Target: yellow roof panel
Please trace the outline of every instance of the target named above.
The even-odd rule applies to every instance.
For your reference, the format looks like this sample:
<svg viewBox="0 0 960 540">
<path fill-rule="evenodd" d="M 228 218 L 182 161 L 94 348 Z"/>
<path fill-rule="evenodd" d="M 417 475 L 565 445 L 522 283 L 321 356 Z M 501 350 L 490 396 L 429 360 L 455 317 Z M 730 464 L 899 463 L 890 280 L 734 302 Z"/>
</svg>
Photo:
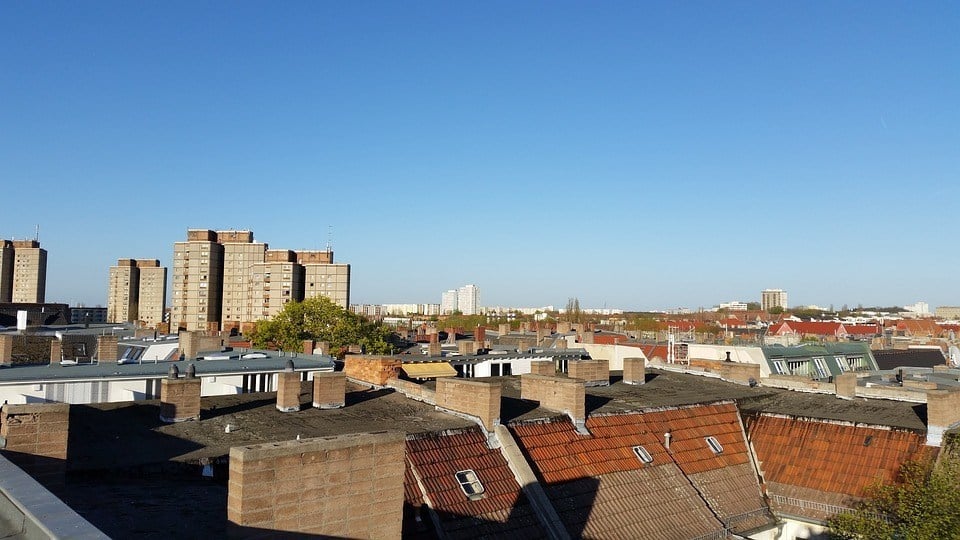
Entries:
<svg viewBox="0 0 960 540">
<path fill-rule="evenodd" d="M 417 378 L 455 377 L 458 374 L 451 364 L 447 362 L 428 362 L 424 363 L 411 363 L 403 364 L 401 367 L 408 377 Z"/>
</svg>

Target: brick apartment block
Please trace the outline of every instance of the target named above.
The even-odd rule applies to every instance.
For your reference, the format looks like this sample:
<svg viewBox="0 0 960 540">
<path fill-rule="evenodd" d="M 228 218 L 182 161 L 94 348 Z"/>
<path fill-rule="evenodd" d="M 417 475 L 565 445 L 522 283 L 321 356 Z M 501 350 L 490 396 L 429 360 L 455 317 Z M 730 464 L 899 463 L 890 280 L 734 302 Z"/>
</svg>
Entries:
<svg viewBox="0 0 960 540">
<path fill-rule="evenodd" d="M 235 447 L 230 452 L 227 520 L 231 523 L 231 536 L 237 538 L 268 538 L 276 535 L 278 531 L 344 538 L 395 539 L 401 536 L 404 483 L 405 438 L 402 432 L 377 432 Z"/>
<path fill-rule="evenodd" d="M 344 372 L 316 372 L 313 376 L 313 407 L 323 409 L 341 408 L 345 406 L 346 378 Z"/>
<path fill-rule="evenodd" d="M 485 429 L 490 433 L 500 422 L 501 392 L 501 383 L 445 377 L 436 380 L 436 407 L 469 415 L 480 419 Z"/>
</svg>

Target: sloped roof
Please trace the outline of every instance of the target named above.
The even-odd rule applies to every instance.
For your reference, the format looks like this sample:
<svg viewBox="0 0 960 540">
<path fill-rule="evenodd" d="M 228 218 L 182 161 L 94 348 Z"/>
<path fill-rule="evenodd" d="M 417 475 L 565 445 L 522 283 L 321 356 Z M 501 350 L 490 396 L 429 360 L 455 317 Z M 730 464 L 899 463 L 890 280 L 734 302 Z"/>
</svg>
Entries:
<svg viewBox="0 0 960 540">
<path fill-rule="evenodd" d="M 555 506 L 573 533 L 599 537 L 622 535 L 626 537 L 689 538 L 704 533 L 694 530 L 694 521 L 705 520 L 712 527 L 718 515 L 723 520 L 750 513 L 731 527 L 744 532 L 773 522 L 762 496 L 756 474 L 753 468 L 735 404 L 722 403 L 587 417 L 585 424 L 591 435 L 579 435 L 568 419 L 534 423 L 515 424 L 510 427 L 544 483 Z M 589 484 L 595 491 L 596 501 L 592 502 L 592 510 L 583 508 L 581 484 Z M 650 464 L 643 464 L 634 453 L 634 446 L 642 446 L 654 458 Z M 706 442 L 708 436 L 715 437 L 724 450 L 715 455 Z M 675 505 L 660 506 L 657 497 L 678 498 Z M 689 516 L 678 521 L 678 529 L 663 525 L 684 514 Z M 632 478 L 632 484 L 650 484 L 644 487 L 623 485 L 623 478 Z M 663 443 L 666 432 L 672 434 L 669 452 Z M 649 532 L 649 522 L 662 524 Z M 564 517 L 566 510 L 580 517 Z M 641 489 L 646 491 L 641 496 L 632 492 Z M 652 489 L 663 490 L 663 494 L 655 494 Z M 696 499 L 683 499 L 695 495 Z"/>
<path fill-rule="evenodd" d="M 408 438 L 406 445 L 407 462 L 412 474 L 405 477 L 405 483 L 419 479 L 419 483 L 414 486 L 405 485 L 405 499 L 415 505 L 418 492 L 426 496 L 439 518 L 447 538 L 474 538 L 479 535 L 494 536 L 512 536 L 526 538 L 540 538 L 545 536 L 535 516 L 505 459 L 498 451 L 487 448 L 486 437 L 476 427 L 451 434 L 433 434 Z M 461 488 L 455 473 L 469 469 L 475 472 L 485 491 L 482 499 L 470 500 Z M 418 487 L 421 482 L 424 492 Z"/>
<path fill-rule="evenodd" d="M 912 334 L 928 335 L 935 336 L 939 335 L 942 329 L 933 319 L 905 319 L 897 322 L 896 330 Z"/>
<path fill-rule="evenodd" d="M 856 325 L 845 325 L 845 329 L 848 334 L 853 335 L 866 336 L 880 334 L 882 333 L 882 329 L 879 324 Z"/>
<path fill-rule="evenodd" d="M 890 370 L 902 367 L 930 367 L 946 364 L 946 358 L 942 352 L 938 349 L 908 349 L 904 350 L 880 350 L 872 351 L 880 370 Z"/>
<path fill-rule="evenodd" d="M 852 500 L 864 496 L 866 488 L 878 480 L 885 483 L 893 482 L 901 466 L 906 461 L 923 457 L 930 451 L 924 445 L 924 436 L 912 431 L 887 429 L 844 423 L 766 415 L 747 418 L 747 430 L 771 496 L 783 504 L 785 499 L 796 500 L 800 497 L 809 497 L 812 502 L 840 506 L 849 506 Z M 808 512 L 799 504 L 790 512 L 822 520 L 825 512 Z"/>
<path fill-rule="evenodd" d="M 841 335 L 845 333 L 845 328 L 842 323 L 834 322 L 810 321 L 785 321 L 771 326 L 768 331 L 769 334 L 776 335 L 790 332 L 805 335 Z"/>
</svg>

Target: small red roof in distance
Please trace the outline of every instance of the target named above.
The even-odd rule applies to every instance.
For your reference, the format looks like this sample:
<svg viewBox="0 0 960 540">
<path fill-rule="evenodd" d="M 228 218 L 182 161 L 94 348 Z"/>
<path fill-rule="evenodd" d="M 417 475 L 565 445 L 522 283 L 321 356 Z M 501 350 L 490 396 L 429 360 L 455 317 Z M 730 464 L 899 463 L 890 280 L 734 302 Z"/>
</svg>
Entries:
<svg viewBox="0 0 960 540">
<path fill-rule="evenodd" d="M 851 335 L 870 336 L 882 333 L 882 330 L 878 324 L 869 324 L 867 325 L 845 325 L 844 327 L 847 333 Z"/>
</svg>

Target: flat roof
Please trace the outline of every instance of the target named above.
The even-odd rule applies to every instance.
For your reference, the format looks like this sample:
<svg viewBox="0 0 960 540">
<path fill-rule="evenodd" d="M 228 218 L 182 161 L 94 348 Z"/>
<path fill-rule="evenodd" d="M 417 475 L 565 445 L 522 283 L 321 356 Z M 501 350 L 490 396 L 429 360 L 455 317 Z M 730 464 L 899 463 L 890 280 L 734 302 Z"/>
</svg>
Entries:
<svg viewBox="0 0 960 540">
<path fill-rule="evenodd" d="M 166 376 L 171 366 L 176 365 L 182 375 L 186 373 L 188 365 L 194 364 L 198 376 L 211 376 L 237 373 L 279 371 L 283 369 L 287 360 L 293 360 L 296 371 L 313 370 L 333 370 L 335 366 L 333 357 L 317 355 L 302 355 L 292 356 L 288 353 L 281 357 L 277 351 L 248 350 L 247 353 L 262 353 L 266 357 L 243 359 L 235 358 L 219 360 L 148 361 L 142 363 L 118 364 L 114 362 L 64 366 L 56 364 L 50 365 L 20 365 L 0 369 L 0 385 L 14 383 L 35 382 L 61 382 L 71 380 L 126 378 L 152 378 Z M 222 354 L 240 354 L 235 352 Z"/>
</svg>

